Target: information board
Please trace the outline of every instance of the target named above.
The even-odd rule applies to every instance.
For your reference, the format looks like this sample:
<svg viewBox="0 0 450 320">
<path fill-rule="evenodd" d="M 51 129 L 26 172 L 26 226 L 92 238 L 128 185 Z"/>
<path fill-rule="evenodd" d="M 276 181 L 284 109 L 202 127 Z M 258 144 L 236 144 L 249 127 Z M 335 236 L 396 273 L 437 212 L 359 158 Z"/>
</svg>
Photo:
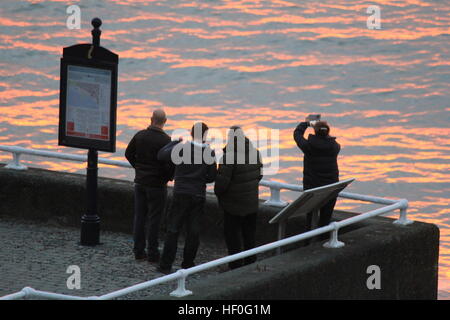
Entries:
<svg viewBox="0 0 450 320">
<path fill-rule="evenodd" d="M 103 47 L 94 47 L 88 44 L 81 44 L 65 48 L 61 63 L 60 96 L 59 145 L 104 151 L 115 152 L 116 115 L 117 103 L 117 72 L 118 56 Z"/>
<path fill-rule="evenodd" d="M 107 141 L 110 137 L 110 103 L 111 81 L 111 71 L 109 70 L 72 65 L 68 65 L 67 80 L 66 115 L 66 135 L 76 137 L 87 137 L 85 138 Z"/>
<path fill-rule="evenodd" d="M 295 200 L 283 209 L 269 221 L 270 224 L 277 223 L 281 221 L 286 221 L 288 218 L 306 214 L 310 212 L 313 212 L 318 210 L 332 198 L 337 196 L 342 190 L 355 180 L 353 177 L 342 181 L 316 188 L 306 190 Z"/>
</svg>

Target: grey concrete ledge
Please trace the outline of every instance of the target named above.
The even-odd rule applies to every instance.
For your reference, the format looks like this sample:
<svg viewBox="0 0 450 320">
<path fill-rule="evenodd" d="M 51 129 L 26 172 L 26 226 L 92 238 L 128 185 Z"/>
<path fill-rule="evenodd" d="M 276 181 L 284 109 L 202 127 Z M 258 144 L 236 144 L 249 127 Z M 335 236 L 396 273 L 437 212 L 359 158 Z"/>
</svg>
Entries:
<svg viewBox="0 0 450 320">
<path fill-rule="evenodd" d="M 377 222 L 345 234 L 338 238 L 346 244 L 343 248 L 329 249 L 322 247 L 322 243 L 316 243 L 310 246 L 293 250 L 278 256 L 271 257 L 251 265 L 215 276 L 207 281 L 200 282 L 186 289 L 192 290 L 195 294 L 185 299 L 286 299 L 437 299 L 439 240 L 439 229 L 434 225 L 417 222 L 409 226 L 398 226 L 384 219 L 377 219 Z M 381 289 L 368 289 L 367 280 L 372 275 L 367 273 L 367 268 L 372 265 L 379 266 L 381 273 Z"/>
<path fill-rule="evenodd" d="M 304 248 L 300 244 L 288 246 L 289 251 L 279 256 L 268 254 L 268 258 L 251 265 L 215 276 L 205 281 L 196 282 L 192 288 L 194 295 L 186 299 L 437 299 L 439 230 L 435 225 L 417 222 L 407 226 L 394 226 L 392 218 L 376 217 L 339 230 L 339 239 L 347 245 L 339 249 L 324 249 L 319 242 Z M 85 175 L 57 172 L 31 168 L 22 172 L 0 167 L 0 215 L 42 221 L 54 221 L 61 225 L 78 226 L 85 209 Z M 102 230 L 131 233 L 133 214 L 133 182 L 104 178 L 99 178 L 99 212 Z M 202 228 L 202 241 L 223 241 L 222 213 L 213 194 L 208 194 Z M 267 223 L 280 209 L 261 205 L 258 214 L 257 245 L 275 241 L 277 236 L 277 227 Z M 369 276 L 366 271 L 369 265 L 379 265 L 382 274 L 380 290 L 369 290 L 365 284 Z M 287 231 L 287 236 L 304 232 L 304 216 L 290 219 Z M 355 215 L 347 212 L 335 212 L 333 220 L 341 220 Z M 171 198 L 171 190 L 169 190 L 169 203 Z"/>
</svg>

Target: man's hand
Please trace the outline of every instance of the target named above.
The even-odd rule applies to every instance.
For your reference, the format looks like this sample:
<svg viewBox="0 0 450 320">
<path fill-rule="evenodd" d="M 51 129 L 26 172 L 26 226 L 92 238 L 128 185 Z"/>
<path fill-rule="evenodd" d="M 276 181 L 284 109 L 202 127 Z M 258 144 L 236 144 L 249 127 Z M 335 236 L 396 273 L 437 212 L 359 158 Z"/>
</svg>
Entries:
<svg viewBox="0 0 450 320">
<path fill-rule="evenodd" d="M 307 128 L 309 126 L 309 122 L 300 122 L 298 126 L 296 127 L 302 127 Z"/>
</svg>

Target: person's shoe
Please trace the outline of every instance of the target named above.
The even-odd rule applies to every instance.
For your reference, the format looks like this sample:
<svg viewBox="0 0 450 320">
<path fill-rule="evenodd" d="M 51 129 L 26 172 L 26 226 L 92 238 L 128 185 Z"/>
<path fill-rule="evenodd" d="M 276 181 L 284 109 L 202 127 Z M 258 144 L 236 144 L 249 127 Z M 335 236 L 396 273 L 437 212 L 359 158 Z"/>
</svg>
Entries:
<svg viewBox="0 0 450 320">
<path fill-rule="evenodd" d="M 183 269 L 188 269 L 195 266 L 195 263 L 182 263 L 181 266 Z"/>
<path fill-rule="evenodd" d="M 172 269 L 171 267 L 167 268 L 163 268 L 160 266 L 158 266 L 157 269 L 157 271 L 164 274 L 168 274 L 172 273 Z"/>
<path fill-rule="evenodd" d="M 158 263 L 160 259 L 160 255 L 158 254 L 150 254 L 152 255 L 148 255 L 147 261 L 151 263 Z"/>
<path fill-rule="evenodd" d="M 144 252 L 142 253 L 135 253 L 135 260 L 140 261 L 140 260 L 144 260 L 148 258 L 147 254 Z"/>
</svg>

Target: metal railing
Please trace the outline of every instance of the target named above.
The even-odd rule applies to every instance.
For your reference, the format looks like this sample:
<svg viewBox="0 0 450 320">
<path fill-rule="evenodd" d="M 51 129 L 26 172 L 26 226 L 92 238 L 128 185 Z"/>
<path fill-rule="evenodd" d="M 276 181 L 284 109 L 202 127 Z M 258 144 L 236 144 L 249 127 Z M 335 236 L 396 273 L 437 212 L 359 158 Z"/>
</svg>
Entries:
<svg viewBox="0 0 450 320">
<path fill-rule="evenodd" d="M 22 147 L 0 145 L 0 151 L 12 153 L 13 157 L 12 161 L 5 166 L 8 168 L 18 170 L 25 170 L 28 168 L 19 161 L 22 154 L 66 160 L 80 162 L 87 162 L 87 155 L 79 155 L 43 150 L 30 149 Z M 275 181 L 265 180 L 260 180 L 260 186 L 267 187 L 270 189 L 270 197 L 264 204 L 269 206 L 282 207 L 286 206 L 288 202 L 281 200 L 281 190 L 286 190 L 302 192 L 303 191 L 303 187 L 299 185 L 289 184 Z M 395 203 L 400 200 L 389 199 L 378 197 L 346 192 L 339 193 L 339 197 L 355 200 L 387 205 Z M 126 161 L 115 160 L 98 157 L 98 163 L 126 168 L 132 168 L 132 166 Z"/>
<path fill-rule="evenodd" d="M 128 294 L 160 284 L 176 280 L 178 281 L 177 289 L 171 292 L 170 296 L 183 297 L 193 293 L 186 289 L 186 279 L 189 275 L 222 265 L 230 262 L 278 248 L 290 244 L 311 238 L 326 233 L 331 232 L 330 240 L 322 245 L 327 248 L 340 248 L 346 244 L 338 240 L 338 232 L 340 228 L 380 215 L 400 209 L 399 219 L 394 221 L 394 224 L 404 226 L 414 222 L 407 219 L 408 200 L 404 199 L 396 200 L 344 192 L 340 192 L 338 197 L 381 204 L 386 206 L 337 222 L 333 222 L 326 226 L 260 246 L 255 248 L 224 257 L 186 269 L 181 269 L 171 274 L 135 285 L 100 296 L 84 297 L 60 294 L 37 290 L 27 287 L 18 292 L 1 297 L 0 300 L 8 300 L 38 297 L 50 299 L 78 300 L 82 299 L 95 300 L 104 300 L 117 298 Z M 20 155 L 24 154 L 75 161 L 86 161 L 86 156 L 39 150 L 29 149 L 20 147 L 0 145 L 0 151 L 5 151 L 13 154 L 13 160 L 5 167 L 17 170 L 24 170 L 28 168 L 20 163 Z M 264 204 L 279 207 L 285 206 L 287 202 L 282 201 L 280 191 L 284 189 L 295 191 L 303 191 L 301 186 L 272 181 L 262 180 L 259 185 L 271 188 L 271 196 Z M 130 168 L 129 162 L 99 158 L 99 163 Z"/>
</svg>

